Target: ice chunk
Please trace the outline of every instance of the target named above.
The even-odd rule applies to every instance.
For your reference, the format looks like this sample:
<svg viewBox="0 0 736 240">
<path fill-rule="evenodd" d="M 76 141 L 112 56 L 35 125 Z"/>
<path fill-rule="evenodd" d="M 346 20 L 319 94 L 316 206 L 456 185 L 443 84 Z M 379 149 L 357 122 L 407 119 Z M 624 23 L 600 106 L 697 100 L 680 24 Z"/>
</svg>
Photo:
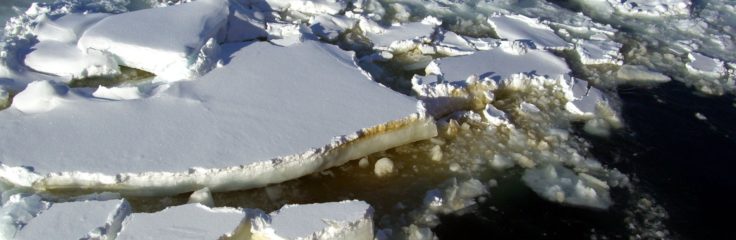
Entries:
<svg viewBox="0 0 736 240">
<path fill-rule="evenodd" d="M 333 15 L 337 14 L 342 10 L 346 8 L 348 1 L 340 0 L 236 0 L 247 4 L 256 6 L 263 11 L 275 11 L 280 12 L 293 11 L 311 15 L 328 14 Z"/>
<path fill-rule="evenodd" d="M 190 79 L 199 74 L 196 69 L 190 69 L 201 49 L 209 39 L 214 38 L 221 39 L 220 33 L 224 31 L 229 15 L 227 0 L 200 0 L 184 4 L 169 7 L 148 9 L 113 15 L 102 20 L 88 29 L 79 39 L 78 46 L 83 50 L 94 49 L 110 53 L 115 56 L 122 65 L 151 72 L 160 77 L 171 80 Z"/>
<path fill-rule="evenodd" d="M 392 26 L 388 28 L 373 27 L 371 28 L 365 27 L 366 25 L 361 22 L 361 29 L 365 32 L 366 36 L 374 45 L 374 49 L 388 51 L 405 51 L 414 47 L 419 43 L 432 41 L 430 38 L 434 32 L 437 26 L 435 21 L 423 21 L 421 22 L 417 22 L 409 23 L 397 26 Z M 370 20 L 361 20 L 365 22 Z"/>
<path fill-rule="evenodd" d="M 112 189 L 130 194 L 155 195 L 189 192 L 205 187 L 213 191 L 251 188 L 288 180 L 323 170 L 369 154 L 411 142 L 432 137 L 437 134 L 433 121 L 415 99 L 397 93 L 370 80 L 353 62 L 353 55 L 332 45 L 309 40 L 287 47 L 280 47 L 267 42 L 242 43 L 227 45 L 224 50 L 223 66 L 194 81 L 179 82 L 161 86 L 157 95 L 133 101 L 102 101 L 77 97 L 74 103 L 41 115 L 32 116 L 13 111 L 0 111 L 0 153 L 3 168 L 30 166 L 33 172 L 28 177 L 21 171 L 10 171 L 0 177 L 16 184 L 47 189 L 76 187 Z M 58 104 L 58 93 L 50 82 L 36 82 L 15 98 L 20 100 L 12 104 L 22 111 L 48 110 Z"/>
<path fill-rule="evenodd" d="M 124 218 L 129 215 L 131 210 L 126 200 L 109 200 L 107 201 L 87 201 L 60 203 L 52 204 L 48 210 L 43 211 L 36 217 L 30 220 L 16 235 L 16 239 L 47 239 L 51 236 L 56 239 L 114 239 L 121 227 Z"/>
<path fill-rule="evenodd" d="M 57 19 L 53 20 L 46 18 L 38 24 L 34 30 L 34 33 L 39 41 L 54 41 L 75 44 L 79 38 L 86 29 L 106 17 L 110 16 L 110 14 L 100 13 L 81 14 L 73 13 L 61 16 Z"/>
<path fill-rule="evenodd" d="M 41 41 L 32 47 L 32 51 L 25 56 L 25 65 L 37 71 L 64 77 L 70 79 L 75 79 L 98 76 L 107 76 L 120 74 L 120 70 L 116 61 L 109 56 L 99 51 L 89 49 L 86 53 L 80 50 L 74 45 L 66 43 L 53 41 Z"/>
<path fill-rule="evenodd" d="M 145 96 L 141 92 L 139 88 L 134 86 L 126 87 L 110 87 L 110 88 L 103 86 L 99 86 L 92 95 L 98 98 L 102 98 L 112 100 L 129 100 L 142 98 Z"/>
<path fill-rule="evenodd" d="M 623 64 L 623 58 L 619 52 L 623 45 L 612 40 L 602 34 L 587 40 L 579 40 L 576 45 L 575 49 L 579 56 L 582 63 L 587 65 L 598 64 L 610 64 L 619 65 Z"/>
<path fill-rule="evenodd" d="M 697 52 L 693 52 L 688 54 L 688 58 L 690 59 L 690 62 L 686 64 L 687 69 L 692 72 L 695 73 L 717 77 L 726 74 L 726 69 L 723 61 L 703 55 Z"/>
<path fill-rule="evenodd" d="M 690 11 L 690 7 L 692 4 L 690 0 L 612 0 L 606 0 L 612 8 L 616 9 L 618 12 L 629 15 L 647 16 L 651 16 L 655 17 L 660 16 L 683 15 L 688 15 Z"/>
<path fill-rule="evenodd" d="M 376 176 L 381 177 L 386 176 L 392 173 L 394 169 L 394 165 L 391 159 L 387 158 L 381 158 L 375 163 L 374 168 L 374 172 Z"/>
<path fill-rule="evenodd" d="M 567 96 L 572 100 L 565 104 L 566 110 L 571 113 L 583 117 L 588 117 L 593 116 L 596 112 L 596 108 L 599 103 L 606 101 L 602 92 L 596 88 L 592 87 L 589 87 L 587 81 L 576 79 L 574 79 L 571 86 L 572 92 L 571 97 Z"/>
<path fill-rule="evenodd" d="M 268 33 L 266 31 L 266 19 L 262 12 L 253 10 L 239 4 L 235 1 L 231 1 L 230 10 L 230 14 L 228 18 L 227 33 L 225 40 L 227 42 L 237 42 L 249 40 L 253 40 L 259 38 L 264 38 L 268 37 Z"/>
<path fill-rule="evenodd" d="M 671 80 L 669 77 L 661 73 L 650 70 L 646 67 L 638 65 L 624 65 L 616 72 L 616 76 L 619 81 L 628 82 L 667 82 Z"/>
<path fill-rule="evenodd" d="M 66 89 L 62 87 L 56 86 L 50 81 L 38 81 L 28 84 L 25 90 L 19 93 L 13 98 L 12 107 L 24 113 L 32 114 L 33 113 L 39 113 L 49 111 L 60 105 L 63 100 L 62 95 L 66 94 Z"/>
<path fill-rule="evenodd" d="M 151 213 L 136 213 L 132 214 L 124 221 L 122 230 L 119 234 L 116 239 L 120 240 L 133 239 L 179 239 L 183 240 L 188 239 L 218 239 L 229 238 L 238 239 L 239 228 L 246 218 L 246 213 L 241 210 L 229 208 L 210 208 L 200 204 L 187 204 L 174 207 L 170 207 L 159 212 Z"/>
<path fill-rule="evenodd" d="M 254 219 L 254 223 L 252 229 L 254 239 L 357 239 L 373 239 L 373 210 L 370 205 L 365 202 L 353 200 L 353 201 L 298 205 L 287 205 L 269 215 Z"/>
<path fill-rule="evenodd" d="M 49 206 L 48 202 L 43 201 L 39 195 L 34 195 L 26 196 L 22 194 L 14 194 L 4 201 L 0 210 L 0 238 L 5 239 L 12 239 L 17 233 L 21 226 L 26 224 L 41 211 L 46 210 Z"/>
<path fill-rule="evenodd" d="M 309 22 L 310 22 L 312 30 L 315 34 L 328 40 L 333 41 L 338 38 L 339 34 L 355 26 L 358 20 L 344 16 L 319 15 L 314 17 L 310 18 Z"/>
<path fill-rule="evenodd" d="M 205 188 L 196 191 L 191 194 L 188 203 L 199 203 L 206 206 L 211 207 L 215 206 L 214 205 L 214 200 L 209 189 L 205 187 Z"/>
<path fill-rule="evenodd" d="M 526 170 L 522 178 L 525 184 L 540 196 L 550 201 L 567 204 L 586 207 L 606 209 L 613 204 L 608 191 L 608 185 L 604 182 L 594 177 L 587 174 L 576 174 L 572 171 L 564 167 L 552 164 L 544 164 L 531 169 Z"/>
<path fill-rule="evenodd" d="M 561 49 L 570 48 L 571 45 L 555 34 L 553 30 L 548 26 L 539 22 L 537 19 L 531 18 L 521 15 L 499 15 L 489 17 L 488 21 L 494 29 L 499 37 L 518 44 L 522 44 L 527 46 L 531 49 Z"/>
<path fill-rule="evenodd" d="M 4 89 L 1 85 L 0 88 L 0 110 L 1 110 L 7 107 L 10 103 L 10 95 L 8 91 Z"/>
<path fill-rule="evenodd" d="M 477 75 L 481 79 L 489 79 L 498 80 L 505 79 L 514 74 L 521 73 L 556 78 L 560 76 L 567 76 L 571 71 L 563 59 L 545 51 L 530 51 L 524 54 L 518 55 L 509 53 L 501 48 L 497 48 L 489 51 L 480 51 L 470 55 L 455 57 L 444 58 L 437 61 L 444 80 L 449 82 L 462 81 L 473 75 Z"/>
</svg>

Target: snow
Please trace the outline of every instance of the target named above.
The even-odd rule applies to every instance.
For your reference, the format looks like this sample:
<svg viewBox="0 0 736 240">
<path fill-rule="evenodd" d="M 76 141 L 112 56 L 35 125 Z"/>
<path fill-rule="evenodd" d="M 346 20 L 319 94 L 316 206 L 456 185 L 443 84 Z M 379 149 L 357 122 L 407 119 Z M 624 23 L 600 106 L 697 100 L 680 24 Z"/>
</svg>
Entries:
<svg viewBox="0 0 736 240">
<path fill-rule="evenodd" d="M 570 48 L 571 45 L 558 36 L 549 26 L 541 23 L 536 19 L 527 17 L 522 15 L 496 15 L 488 18 L 488 21 L 494 29 L 499 37 L 507 40 L 516 44 L 521 44 L 526 46 L 530 49 L 563 49 Z"/>
<path fill-rule="evenodd" d="M 236 0 L 250 5 L 254 5 L 265 11 L 266 10 L 282 12 L 291 11 L 298 12 L 311 15 L 326 14 L 334 15 L 339 13 L 343 9 L 347 7 L 347 1 L 341 0 Z"/>
<path fill-rule="evenodd" d="M 252 229 L 254 239 L 310 239 L 312 240 L 321 239 L 325 240 L 330 239 L 373 239 L 373 210 L 370 205 L 362 201 L 353 200 L 348 201 L 325 203 L 297 205 L 287 205 L 267 216 L 256 217 L 253 221 L 254 223 Z"/>
<path fill-rule="evenodd" d="M 38 40 L 42 42 L 47 41 L 54 41 L 66 43 L 76 43 L 79 38 L 86 29 L 106 17 L 110 16 L 110 14 L 100 13 L 81 14 L 75 13 L 69 13 L 71 14 L 64 15 L 55 20 L 53 20 L 46 18 L 39 23 L 32 33 L 36 34 Z"/>
<path fill-rule="evenodd" d="M 31 48 L 31 52 L 26 55 L 24 61 L 25 65 L 39 72 L 46 73 L 63 77 L 70 79 L 77 79 L 98 76 L 110 76 L 120 74 L 120 70 L 116 61 L 109 56 L 101 52 L 89 49 L 86 53 L 78 49 L 75 45 L 67 43 L 54 41 L 48 41 L 42 41 L 36 44 Z"/>
<path fill-rule="evenodd" d="M 462 81 L 466 79 L 471 75 L 476 75 L 483 79 L 489 79 L 500 80 L 508 78 L 514 74 L 522 73 L 541 76 L 546 76 L 550 78 L 556 78 L 560 76 L 566 76 L 571 71 L 564 60 L 548 52 L 535 50 L 520 55 L 509 53 L 503 46 L 492 50 L 475 52 L 474 54 L 456 57 L 443 58 L 436 61 L 441 71 L 441 77 L 446 81 L 451 82 Z"/>
<path fill-rule="evenodd" d="M 579 56 L 582 63 L 587 65 L 598 64 L 606 64 L 623 65 L 623 58 L 619 52 L 623 45 L 612 40 L 606 36 L 601 34 L 586 40 L 578 40 L 575 49 Z"/>
<path fill-rule="evenodd" d="M 13 98 L 12 107 L 24 113 L 31 114 L 44 112 L 52 110 L 63 102 L 62 96 L 66 94 L 66 89 L 60 87 L 49 81 L 36 81 L 27 85 L 26 89 L 19 93 Z"/>
<path fill-rule="evenodd" d="M 232 4 L 238 2 L 234 1 L 231 1 L 230 9 L 230 14 L 228 18 L 228 24 L 227 33 L 225 38 L 225 42 L 238 42 L 257 39 L 258 38 L 264 38 L 268 37 L 268 33 L 266 31 L 266 19 L 263 13 L 248 8 L 240 4 Z"/>
<path fill-rule="evenodd" d="M 373 48 L 379 50 L 397 52 L 405 51 L 415 47 L 419 43 L 432 41 L 430 38 L 439 24 L 435 21 L 428 20 L 420 22 L 407 23 L 402 25 L 385 28 L 378 26 L 374 26 L 366 27 L 367 23 L 363 23 L 370 20 L 363 19 L 359 25 L 364 32 L 366 36 L 373 44 Z"/>
<path fill-rule="evenodd" d="M 562 166 L 551 164 L 544 164 L 534 168 L 525 170 L 522 179 L 527 186 L 540 196 L 550 201 L 567 204 L 602 209 L 606 209 L 613 204 L 608 191 L 609 187 L 606 183 L 590 175 L 583 173 L 578 174 Z"/>
<path fill-rule="evenodd" d="M 1 146 L 3 178 L 21 186 L 34 186 L 46 189 L 76 187 L 112 189 L 130 194 L 161 195 L 194 191 L 207 186 L 213 191 L 251 188 L 288 180 L 339 165 L 347 161 L 403 144 L 432 137 L 437 134 L 433 121 L 423 115 L 424 110 L 414 99 L 397 93 L 370 80 L 353 62 L 353 55 L 334 46 L 309 40 L 289 47 L 281 47 L 265 42 L 224 45 L 223 66 L 196 80 L 162 85 L 152 92 L 159 92 L 153 96 L 129 101 L 107 101 L 87 98 L 72 90 L 65 96 L 51 83 L 46 81 L 31 83 L 26 90 L 18 94 L 13 103 L 15 110 L 0 111 Z M 31 166 L 33 172 L 21 169 L 16 166 Z M 22 113 L 43 113 L 32 115 Z"/>
<path fill-rule="evenodd" d="M 309 21 L 312 30 L 315 34 L 328 40 L 333 41 L 337 39 L 340 33 L 344 32 L 344 31 L 353 27 L 357 24 L 357 20 L 344 16 L 340 16 L 320 15 L 312 17 Z"/>
<path fill-rule="evenodd" d="M 192 65 L 201 49 L 210 38 L 221 39 L 229 16 L 228 1 L 224 0 L 202 0 L 169 7 L 148 9 L 119 14 L 105 18 L 85 31 L 78 43 L 79 48 L 85 50 L 94 49 L 114 55 L 121 65 L 148 71 L 168 80 L 190 79 L 200 74 L 196 69 L 192 69 Z"/>
<path fill-rule="evenodd" d="M 110 87 L 110 88 L 103 86 L 99 86 L 92 94 L 94 97 L 111 100 L 128 100 L 139 99 L 145 97 L 138 87 L 133 86 L 125 87 Z"/>
<path fill-rule="evenodd" d="M 572 97 L 570 97 L 571 101 L 566 103 L 565 107 L 568 112 L 578 115 L 582 117 L 590 117 L 595 115 L 597 106 L 601 102 L 605 103 L 606 101 L 602 92 L 596 88 L 592 87 L 589 87 L 587 81 L 576 79 L 574 79 L 571 89 L 572 91 Z"/>
<path fill-rule="evenodd" d="M 2 208 L 0 208 L 0 238 L 5 239 L 13 239 L 22 225 L 26 224 L 40 212 L 47 209 L 49 207 L 49 203 L 42 201 L 41 197 L 38 195 L 15 194 L 10 196 L 9 196 L 7 200 L 3 201 Z M 4 196 L 7 192 L 3 192 Z"/>
<path fill-rule="evenodd" d="M 229 208 L 209 208 L 200 204 L 187 204 L 179 206 L 170 207 L 159 212 L 151 213 L 136 213 L 132 214 L 124 220 L 122 230 L 117 237 L 116 240 L 137 239 L 179 239 L 183 240 L 188 239 L 221 239 L 224 237 L 233 237 L 246 217 L 246 213 L 241 210 Z"/>
<path fill-rule="evenodd" d="M 687 55 L 691 62 L 686 64 L 687 69 L 691 72 L 699 74 L 707 75 L 717 77 L 726 74 L 726 69 L 723 61 L 713 58 L 709 57 L 697 52 L 692 52 Z"/>
<path fill-rule="evenodd" d="M 54 203 L 46 210 L 42 211 L 39 215 L 32 219 L 14 236 L 18 239 L 47 239 L 51 236 L 56 239 L 114 239 L 120 228 L 124 218 L 129 215 L 131 210 L 126 200 L 109 200 L 107 201 L 85 201 L 61 203 Z"/>
</svg>

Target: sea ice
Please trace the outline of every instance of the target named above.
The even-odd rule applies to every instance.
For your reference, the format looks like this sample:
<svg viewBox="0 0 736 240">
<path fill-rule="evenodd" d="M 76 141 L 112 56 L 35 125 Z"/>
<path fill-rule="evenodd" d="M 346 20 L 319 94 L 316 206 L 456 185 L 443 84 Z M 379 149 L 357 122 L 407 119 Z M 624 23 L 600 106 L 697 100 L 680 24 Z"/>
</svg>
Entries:
<svg viewBox="0 0 736 240">
<path fill-rule="evenodd" d="M 0 238 L 5 239 L 13 239 L 17 233 L 21 226 L 25 225 L 42 211 L 47 209 L 49 207 L 49 203 L 42 200 L 39 195 L 14 194 L 6 198 L 8 199 L 3 199 L 2 205 L 0 209 Z M 8 192 L 3 192 L 3 198 L 5 198 Z"/>
<path fill-rule="evenodd" d="M 692 4 L 690 0 L 606 0 L 611 6 L 619 12 L 629 15 L 648 16 L 653 17 L 677 15 L 688 15 L 690 12 L 690 7 Z"/>
<path fill-rule="evenodd" d="M 154 96 L 128 101 L 112 101 L 90 98 L 73 90 L 61 91 L 49 81 L 34 82 L 14 98 L 13 108 L 0 111 L 1 153 L 0 176 L 13 184 L 41 189 L 75 188 L 79 187 L 110 190 L 141 195 L 164 195 L 194 191 L 207 186 L 212 192 L 257 187 L 288 180 L 323 170 L 386 149 L 435 136 L 437 132 L 433 120 L 424 114 L 424 109 L 415 99 L 399 94 L 372 81 L 354 63 L 352 54 L 332 45 L 306 40 L 288 47 L 277 46 L 266 42 L 237 43 L 224 46 L 223 66 L 196 80 L 160 85 Z"/>
<path fill-rule="evenodd" d="M 114 15 L 103 19 L 83 33 L 79 40 L 78 45 L 80 49 L 87 50 L 94 49 L 112 54 L 121 65 L 148 71 L 168 80 L 190 79 L 201 74 L 194 64 L 201 50 L 210 39 L 223 39 L 229 13 L 227 0 L 200 0 L 192 2 L 168 7 L 147 9 Z"/>
<path fill-rule="evenodd" d="M 686 64 L 687 69 L 692 72 L 698 74 L 708 75 L 709 76 L 718 77 L 726 73 L 726 69 L 723 61 L 703 55 L 697 52 L 692 52 L 687 55 L 691 62 Z"/>
<path fill-rule="evenodd" d="M 507 40 L 515 44 L 521 44 L 517 47 L 533 49 L 565 49 L 573 47 L 561 38 L 548 26 L 539 22 L 539 20 L 520 15 L 498 15 L 489 17 L 488 21 L 494 29 L 499 37 Z"/>
<path fill-rule="evenodd" d="M 75 45 L 67 43 L 48 40 L 50 41 L 42 41 L 36 44 L 31 48 L 31 52 L 26 55 L 24 61 L 25 65 L 38 72 L 40 72 L 64 77 L 70 80 L 98 76 L 110 76 L 120 74 L 120 70 L 116 61 L 110 56 L 102 52 L 91 49 L 87 50 L 86 53 L 78 49 Z"/>
<path fill-rule="evenodd" d="M 364 239 L 368 240 L 373 239 L 373 210 L 370 205 L 362 201 L 353 200 L 347 201 L 315 204 L 295 205 L 287 205 L 269 215 L 259 216 L 252 220 L 253 224 L 252 229 L 254 239 L 302 239 L 309 240 Z"/>
<path fill-rule="evenodd" d="M 609 187 L 605 182 L 587 174 L 582 173 L 578 174 L 562 166 L 551 164 L 545 164 L 526 170 L 522 178 L 525 184 L 540 196 L 554 202 L 586 207 L 606 209 L 613 204 L 609 192 Z"/>
<path fill-rule="evenodd" d="M 237 209 L 229 208 L 210 208 L 200 204 L 195 203 L 172 207 L 153 213 L 134 213 L 127 217 L 123 223 L 123 227 L 116 239 L 120 240 L 133 239 L 179 239 L 183 240 L 188 239 L 196 240 L 205 239 L 242 239 L 240 228 L 246 220 L 246 212 Z"/>
<path fill-rule="evenodd" d="M 582 40 L 578 40 L 576 44 L 575 49 L 579 56 L 582 63 L 587 65 L 598 64 L 610 64 L 619 65 L 623 64 L 623 58 L 619 52 L 623 45 L 612 40 L 604 35 L 600 34 L 597 36 L 591 37 L 591 39 Z"/>
<path fill-rule="evenodd" d="M 15 236 L 16 239 L 49 239 L 52 235 L 54 239 L 114 239 L 120 229 L 124 218 L 129 215 L 131 210 L 126 200 L 109 200 L 107 201 L 86 201 L 59 203 L 54 203 L 48 209 L 43 211 L 37 216 L 29 221 Z"/>
<path fill-rule="evenodd" d="M 366 36 L 374 45 L 374 49 L 393 52 L 400 52 L 408 50 L 415 47 L 418 44 L 431 41 L 431 37 L 440 22 L 432 17 L 429 17 L 421 22 L 413 22 L 397 26 L 393 26 L 386 28 L 374 26 L 366 27 L 370 23 L 364 23 L 371 20 L 363 19 L 359 25 L 364 32 Z"/>
<path fill-rule="evenodd" d="M 74 44 L 86 29 L 106 17 L 110 16 L 110 14 L 102 13 L 95 13 L 85 14 L 71 13 L 62 16 L 57 19 L 52 20 L 47 17 L 38 23 L 33 32 L 36 36 L 38 40 L 42 42 L 47 41 L 54 41 Z"/>
</svg>

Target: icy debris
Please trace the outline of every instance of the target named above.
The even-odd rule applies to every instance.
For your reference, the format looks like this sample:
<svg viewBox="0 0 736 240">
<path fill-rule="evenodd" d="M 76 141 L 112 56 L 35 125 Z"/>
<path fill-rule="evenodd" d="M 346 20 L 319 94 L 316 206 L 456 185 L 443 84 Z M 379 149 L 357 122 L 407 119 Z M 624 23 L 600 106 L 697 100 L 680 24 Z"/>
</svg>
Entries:
<svg viewBox="0 0 736 240">
<path fill-rule="evenodd" d="M 12 107 L 24 113 L 31 114 L 44 112 L 52 110 L 63 102 L 63 95 L 66 95 L 67 89 L 61 86 L 57 86 L 53 83 L 49 81 L 36 81 L 27 85 L 26 89 L 17 94 L 13 99 Z"/>
<path fill-rule="evenodd" d="M 191 79 L 203 73 L 191 68 L 200 50 L 210 38 L 222 39 L 229 14 L 227 0 L 200 0 L 184 4 L 169 7 L 148 9 L 119 14 L 105 18 L 85 31 L 78 43 L 79 48 L 86 50 L 94 49 L 112 54 L 122 65 L 151 72 L 167 80 Z"/>
<path fill-rule="evenodd" d="M 395 52 L 401 52 L 406 51 L 415 47 L 420 43 L 431 42 L 431 37 L 435 30 L 437 22 L 427 20 L 420 22 L 414 22 L 396 26 L 392 26 L 388 28 L 376 27 L 366 27 L 365 21 L 371 21 L 363 19 L 359 25 L 364 32 L 366 36 L 374 45 L 374 49 Z"/>
<path fill-rule="evenodd" d="M 189 198 L 188 203 L 199 203 L 205 206 L 210 207 L 214 207 L 214 200 L 211 193 L 209 189 L 205 187 L 192 193 Z"/>
<path fill-rule="evenodd" d="M 709 57 L 697 52 L 692 52 L 687 55 L 691 62 L 686 64 L 687 69 L 692 73 L 701 74 L 714 77 L 718 77 L 726 74 L 726 69 L 723 61 L 718 59 Z"/>
<path fill-rule="evenodd" d="M 86 53 L 78 49 L 75 45 L 67 43 L 54 41 L 42 41 L 34 45 L 31 50 L 25 57 L 24 63 L 29 67 L 35 71 L 64 77 L 70 80 L 98 76 L 111 76 L 120 74 L 120 70 L 117 62 L 110 56 L 102 52 L 91 49 L 87 49 Z"/>
<path fill-rule="evenodd" d="M 606 100 L 602 92 L 594 87 L 588 86 L 587 81 L 576 79 L 574 79 L 571 86 L 572 92 L 570 99 L 572 100 L 565 104 L 566 110 L 571 113 L 577 115 L 581 117 L 591 117 L 596 114 L 596 109 L 598 104 L 605 104 Z"/>
<path fill-rule="evenodd" d="M 573 47 L 561 38 L 548 26 L 539 22 L 539 20 L 521 15 L 496 15 L 488 18 L 488 21 L 497 33 L 498 37 L 505 39 L 520 47 L 532 49 L 567 49 Z"/>
<path fill-rule="evenodd" d="M 380 158 L 374 165 L 374 171 L 375 175 L 379 177 L 383 177 L 388 175 L 392 173 L 394 170 L 394 165 L 392 160 L 388 158 Z"/>
<path fill-rule="evenodd" d="M 638 65 L 623 65 L 616 73 L 616 79 L 625 82 L 657 82 L 655 83 L 667 82 L 671 80 L 671 78 L 661 73 L 650 70 L 647 67 Z"/>
<path fill-rule="evenodd" d="M 47 239 L 51 236 L 56 239 L 114 239 L 120 230 L 124 218 L 130 214 L 131 209 L 126 200 L 110 200 L 106 201 L 88 201 L 57 203 L 52 204 L 47 210 L 42 211 L 39 215 L 32 219 L 16 234 L 15 238 L 20 239 Z"/>
<path fill-rule="evenodd" d="M 370 205 L 362 201 L 353 200 L 338 202 L 300 205 L 287 205 L 267 216 L 259 216 L 252 220 L 252 231 L 254 239 L 302 239 L 309 240 L 364 239 L 368 240 L 373 239 L 374 235 L 372 218 L 373 216 L 373 210 Z"/>
<path fill-rule="evenodd" d="M 540 196 L 550 201 L 554 202 L 587 207 L 603 209 L 610 207 L 613 203 L 610 198 L 609 187 L 605 182 L 590 175 L 582 173 L 578 174 L 570 170 L 565 167 L 553 164 L 543 164 L 534 168 L 526 170 L 522 178 L 525 184 Z"/>
<path fill-rule="evenodd" d="M 448 214 L 471 206 L 477 203 L 475 199 L 478 197 L 488 193 L 486 188 L 478 179 L 471 179 L 458 183 L 457 179 L 453 178 L 444 184 L 443 190 L 435 189 L 428 191 L 425 195 L 423 202 L 428 211 L 435 213 Z"/>
<path fill-rule="evenodd" d="M 599 34 L 588 39 L 582 40 L 576 40 L 575 49 L 579 56 L 582 63 L 587 65 L 600 64 L 606 64 L 623 65 L 623 58 L 620 53 L 620 49 L 623 45 L 614 41 L 607 36 L 602 34 Z"/>
<path fill-rule="evenodd" d="M 294 24 L 288 23 L 274 22 L 270 22 L 266 24 L 266 30 L 269 36 L 269 40 L 273 43 L 282 46 L 288 46 L 302 42 L 303 33 L 302 35 L 301 25 Z"/>
<path fill-rule="evenodd" d="M 117 237 L 116 240 L 137 239 L 209 239 L 239 239 L 243 237 L 241 231 L 247 231 L 247 229 L 240 229 L 245 221 L 246 217 L 246 212 L 237 209 L 227 208 L 210 208 L 200 204 L 195 203 L 172 207 L 167 208 L 159 212 L 151 213 L 134 213 L 127 217 L 123 223 L 123 228 Z"/>
<path fill-rule="evenodd" d="M 234 0 L 255 6 L 261 10 L 265 11 L 288 12 L 298 12 L 303 14 L 314 15 L 328 14 L 333 15 L 337 14 L 342 10 L 346 8 L 349 1 L 339 0 Z"/>
<path fill-rule="evenodd" d="M 657 17 L 661 16 L 684 15 L 689 15 L 690 11 L 690 7 L 692 4 L 690 0 L 606 0 L 612 8 L 623 14 L 640 16 Z"/>
<path fill-rule="evenodd" d="M 15 194 L 8 197 L 8 199 L 2 203 L 2 208 L 0 208 L 0 238 L 5 239 L 13 239 L 22 226 L 26 224 L 40 212 L 47 209 L 49 206 L 48 202 L 43 201 L 39 195 L 33 195 Z"/>
<path fill-rule="evenodd" d="M 370 163 L 367 157 L 366 157 L 359 159 L 359 167 L 362 168 L 368 168 L 370 164 Z"/>
<path fill-rule="evenodd" d="M 36 36 L 38 40 L 42 42 L 47 41 L 52 41 L 75 44 L 84 31 L 91 26 L 104 18 L 110 16 L 110 14 L 102 13 L 95 13 L 85 14 L 72 13 L 62 16 L 57 19 L 53 20 L 45 16 L 37 25 L 33 32 Z"/>
<path fill-rule="evenodd" d="M 436 36 L 437 39 L 434 40 L 437 46 L 440 50 L 444 48 L 449 48 L 443 51 L 449 55 L 460 55 L 469 54 L 479 49 L 472 43 L 464 37 L 450 31 L 440 31 Z"/>
<path fill-rule="evenodd" d="M 15 111 L 0 111 L 1 171 L 8 172 L 0 177 L 17 185 L 47 189 L 80 187 L 103 190 L 107 189 L 140 195 L 165 195 L 195 191 L 203 187 L 216 191 L 251 188 L 289 180 L 343 164 L 347 161 L 404 144 L 436 136 L 437 132 L 433 121 L 415 99 L 399 94 L 372 81 L 353 63 L 353 55 L 332 45 L 308 40 L 288 47 L 280 47 L 267 42 L 238 43 L 223 46 L 223 66 L 194 81 L 177 82 L 160 86 L 157 95 L 133 101 L 100 101 L 79 96 L 60 99 L 62 94 L 51 82 L 35 82 L 19 94 L 12 105 L 24 112 L 48 111 L 66 99 L 74 102 L 41 115 L 28 115 Z M 35 146 L 45 146 L 45 151 L 38 151 Z M 41 133 L 44 138 L 28 138 Z"/>
<path fill-rule="evenodd" d="M 112 100 L 130 100 L 143 98 L 144 94 L 141 92 L 139 88 L 134 86 L 124 87 L 110 87 L 110 88 L 103 86 L 99 86 L 92 94 L 94 97 Z"/>
<path fill-rule="evenodd" d="M 431 148 L 429 153 L 430 159 L 431 160 L 437 162 L 442 160 L 442 155 L 443 155 L 441 147 L 438 145 L 436 145 Z"/>
</svg>

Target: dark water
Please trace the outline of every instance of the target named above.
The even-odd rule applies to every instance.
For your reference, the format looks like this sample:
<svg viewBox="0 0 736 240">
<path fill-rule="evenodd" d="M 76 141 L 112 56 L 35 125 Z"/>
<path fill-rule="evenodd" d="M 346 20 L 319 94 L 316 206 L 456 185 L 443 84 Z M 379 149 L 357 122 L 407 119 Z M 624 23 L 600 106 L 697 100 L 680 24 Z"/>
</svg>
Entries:
<svg viewBox="0 0 736 240">
<path fill-rule="evenodd" d="M 528 189 L 507 193 L 502 189 L 491 190 L 492 199 L 466 214 L 444 216 L 440 225 L 433 230 L 442 239 L 454 239 L 461 233 L 491 239 L 590 239 L 595 236 L 599 239 L 622 239 L 637 238 L 637 232 L 627 228 L 627 217 L 640 220 L 634 223 L 642 225 L 648 221 L 645 213 L 630 213 L 642 193 L 650 196 L 665 209 L 669 217 L 663 221 L 670 234 L 667 238 L 682 239 L 736 239 L 736 230 L 732 227 L 736 213 L 733 196 L 736 189 L 736 177 L 733 173 L 736 166 L 736 110 L 733 96 L 709 97 L 695 95 L 692 89 L 680 83 L 674 82 L 650 88 L 632 87 L 620 87 L 618 93 L 622 102 L 622 114 L 627 126 L 609 138 L 585 137 L 593 143 L 592 153 L 606 165 L 617 168 L 631 177 L 635 187 L 634 191 L 620 190 L 612 192 L 616 205 L 607 211 L 583 209 L 549 203 L 541 199 Z M 520 189 L 525 188 L 514 187 L 514 180 L 500 181 L 499 186 Z M 695 117 L 696 111 L 707 117 L 706 121 Z"/>
</svg>

